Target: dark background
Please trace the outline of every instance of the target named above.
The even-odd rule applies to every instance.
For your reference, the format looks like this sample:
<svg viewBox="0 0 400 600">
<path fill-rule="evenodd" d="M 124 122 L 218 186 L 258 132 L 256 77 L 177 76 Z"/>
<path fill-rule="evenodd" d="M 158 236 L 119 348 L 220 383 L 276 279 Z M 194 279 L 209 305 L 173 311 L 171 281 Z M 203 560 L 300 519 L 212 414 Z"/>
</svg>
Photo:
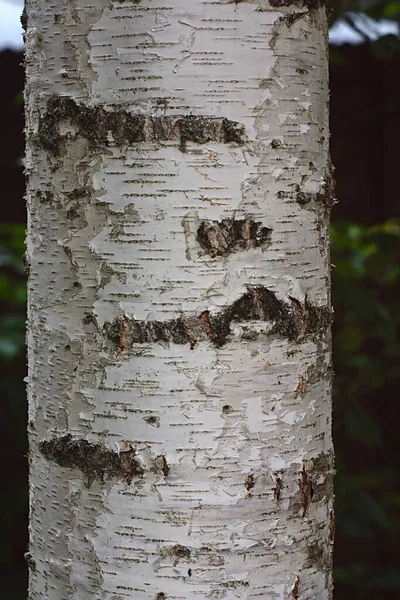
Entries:
<svg viewBox="0 0 400 600">
<path fill-rule="evenodd" d="M 374 43 L 331 48 L 331 152 L 336 171 L 338 203 L 332 211 L 333 304 L 335 308 L 334 341 L 335 382 L 334 387 L 334 438 L 337 457 L 336 495 L 335 600 L 393 600 L 400 597 L 400 471 L 399 450 L 400 405 L 399 398 L 400 378 L 399 312 L 400 264 L 400 43 L 391 35 Z M 3 84 L 0 96 L 0 169 L 1 193 L 0 256 L 0 444 L 1 452 L 0 537 L 1 597 L 8 600 L 26 600 L 27 572 L 24 557 L 26 551 L 28 522 L 27 481 L 26 400 L 23 379 L 26 375 L 24 336 L 25 318 L 25 276 L 22 259 L 26 216 L 22 159 L 24 152 L 23 127 L 23 55 L 17 52 L 0 52 L 0 73 Z M 385 6 L 400 4 L 388 1 Z"/>
</svg>

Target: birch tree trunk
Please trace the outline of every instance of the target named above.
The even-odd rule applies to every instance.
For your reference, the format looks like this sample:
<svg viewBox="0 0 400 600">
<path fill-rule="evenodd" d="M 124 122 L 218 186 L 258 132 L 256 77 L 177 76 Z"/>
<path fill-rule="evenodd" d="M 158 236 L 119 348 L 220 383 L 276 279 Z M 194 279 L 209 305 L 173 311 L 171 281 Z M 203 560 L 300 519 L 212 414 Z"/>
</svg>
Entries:
<svg viewBox="0 0 400 600">
<path fill-rule="evenodd" d="M 331 381 L 328 219 L 333 196 L 328 145 L 327 25 L 323 0 L 27 0 L 26 61 L 27 172 L 29 217 L 27 261 L 30 269 L 28 324 L 31 535 L 30 560 L 30 600 L 78 600 L 331 599 L 332 500 Z"/>
</svg>

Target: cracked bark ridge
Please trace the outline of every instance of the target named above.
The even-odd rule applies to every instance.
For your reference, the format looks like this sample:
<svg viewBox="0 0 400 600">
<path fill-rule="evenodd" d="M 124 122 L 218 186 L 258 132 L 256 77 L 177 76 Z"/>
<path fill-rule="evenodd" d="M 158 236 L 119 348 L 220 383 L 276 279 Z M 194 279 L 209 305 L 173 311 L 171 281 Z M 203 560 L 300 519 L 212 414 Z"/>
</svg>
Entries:
<svg viewBox="0 0 400 600">
<path fill-rule="evenodd" d="M 142 321 L 130 319 L 125 316 L 104 324 L 103 330 L 106 337 L 116 345 L 120 353 L 130 348 L 135 343 L 143 344 L 153 342 L 172 342 L 178 344 L 189 344 L 193 350 L 197 342 L 208 340 L 217 347 L 222 347 L 227 341 L 231 333 L 231 323 L 243 323 L 252 321 L 271 322 L 273 326 L 268 334 L 282 336 L 291 341 L 296 341 L 308 335 L 324 334 L 331 324 L 332 320 L 332 313 L 331 308 L 326 306 L 320 307 L 312 305 L 307 299 L 303 304 L 291 297 L 291 304 L 278 299 L 272 291 L 262 286 L 248 287 L 247 292 L 230 305 L 224 308 L 218 313 L 212 314 L 208 311 L 204 311 L 198 316 L 183 316 L 176 319 L 164 321 Z M 252 332 L 256 337 L 258 332 Z"/>
<path fill-rule="evenodd" d="M 89 147 L 93 149 L 99 146 L 130 144 L 148 141 L 155 142 L 178 141 L 180 150 L 185 152 L 188 142 L 203 144 L 210 142 L 245 144 L 244 126 L 238 123 L 225 118 L 186 115 L 174 116 L 160 116 L 130 113 L 125 110 L 106 110 L 102 105 L 91 107 L 76 103 L 73 99 L 67 96 L 52 95 L 48 101 L 45 114 L 40 118 L 36 142 L 54 156 L 60 156 L 65 138 L 60 132 L 60 123 L 68 121 L 76 129 L 74 137 L 82 137 L 88 140 Z"/>
<path fill-rule="evenodd" d="M 270 241 L 272 229 L 263 226 L 261 222 L 257 222 L 250 218 L 243 219 L 223 219 L 220 221 L 202 221 L 197 231 L 197 239 L 201 247 L 209 254 L 213 257 L 226 255 L 237 250 L 243 250 L 257 247 L 265 245 Z"/>
<path fill-rule="evenodd" d="M 117 452 L 112 451 L 99 444 L 94 444 L 83 439 L 74 439 L 71 434 L 52 439 L 48 441 L 42 441 L 39 445 L 39 449 L 46 459 L 54 461 L 62 467 L 71 468 L 78 468 L 86 475 L 88 488 L 96 478 L 103 482 L 105 475 L 112 477 L 124 477 L 129 485 L 135 476 L 139 476 L 143 474 L 143 470 L 136 457 L 135 449 L 129 448 L 127 451 Z"/>
</svg>

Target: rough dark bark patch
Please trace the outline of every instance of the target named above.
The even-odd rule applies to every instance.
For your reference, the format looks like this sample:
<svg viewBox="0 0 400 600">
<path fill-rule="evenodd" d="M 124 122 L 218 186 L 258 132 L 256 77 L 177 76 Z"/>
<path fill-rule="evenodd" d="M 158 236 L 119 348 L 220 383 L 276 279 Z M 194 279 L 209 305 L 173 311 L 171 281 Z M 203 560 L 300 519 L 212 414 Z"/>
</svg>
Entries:
<svg viewBox="0 0 400 600">
<path fill-rule="evenodd" d="M 324 204 L 327 208 L 331 208 L 338 202 L 336 198 L 336 182 L 333 176 L 330 175 L 325 179 L 324 184 L 324 192 L 317 194 L 317 199 Z"/>
<path fill-rule="evenodd" d="M 315 568 L 321 571 L 330 573 L 332 568 L 332 558 L 331 546 L 316 542 L 308 546 L 307 559 L 305 566 L 307 568 Z"/>
<path fill-rule="evenodd" d="M 179 344 L 189 343 L 193 349 L 197 342 L 209 340 L 217 347 L 221 347 L 226 343 L 231 331 L 231 323 L 243 323 L 251 321 L 272 322 L 271 335 L 280 335 L 290 340 L 295 341 L 307 335 L 324 333 L 331 324 L 332 314 L 330 307 L 318 307 L 311 304 L 307 300 L 303 304 L 291 297 L 291 305 L 279 299 L 272 291 L 262 286 L 248 287 L 248 291 L 230 305 L 224 308 L 218 313 L 213 315 L 208 311 L 204 311 L 198 316 L 182 317 L 166 321 L 142 321 L 129 319 L 125 317 L 104 324 L 104 334 L 120 349 L 122 331 L 124 340 L 124 351 L 135 343 L 168 342 Z M 253 337 L 257 337 L 257 333 L 253 332 Z M 245 337 L 249 335 L 244 332 Z"/>
<path fill-rule="evenodd" d="M 177 544 L 170 549 L 170 554 L 177 559 L 184 559 L 189 560 L 191 556 L 191 551 L 188 547 L 178 544 Z"/>
<path fill-rule="evenodd" d="M 58 438 L 54 438 L 48 441 L 43 441 L 39 444 L 39 448 L 42 454 L 49 460 L 53 460 L 62 467 L 77 468 L 81 470 L 87 477 L 87 482 L 88 488 L 96 478 L 103 481 L 105 475 L 117 477 L 124 477 L 129 484 L 132 480 L 134 476 L 139 476 L 143 474 L 143 470 L 137 460 L 135 451 L 131 448 L 125 451 L 118 453 L 107 449 L 99 444 L 95 444 L 82 439 L 75 439 L 69 434 Z"/>
<path fill-rule="evenodd" d="M 249 218 L 244 219 L 224 219 L 220 221 L 203 221 L 200 225 L 197 231 L 197 239 L 202 248 L 213 257 L 226 255 L 237 250 L 243 250 L 261 246 L 266 244 L 270 241 L 272 229 L 263 226 L 261 222 L 257 222 Z"/>
<path fill-rule="evenodd" d="M 304 460 L 299 482 L 299 493 L 291 499 L 290 507 L 296 514 L 302 508 L 302 516 L 305 517 L 309 510 L 311 502 L 317 502 L 333 496 L 333 480 L 334 470 L 333 466 L 334 462 L 333 452 L 322 453 L 312 460 Z"/>
<path fill-rule="evenodd" d="M 321 7 L 329 4 L 329 0 L 269 0 L 270 6 L 274 8 L 289 7 L 291 6 L 304 7 L 308 8 L 310 10 L 315 10 Z"/>
<path fill-rule="evenodd" d="M 52 192 L 48 190 L 40 191 L 42 190 L 37 190 L 35 194 L 37 199 L 43 204 L 50 204 L 54 201 L 54 196 Z"/>
<path fill-rule="evenodd" d="M 87 139 L 90 148 L 94 149 L 100 145 L 104 146 L 125 144 L 129 145 L 146 141 L 178 141 L 181 152 L 185 151 L 188 142 L 203 144 L 208 142 L 235 143 L 242 146 L 245 142 L 245 133 L 243 125 L 225 118 L 187 115 L 173 116 L 162 116 L 138 114 L 133 114 L 123 110 L 106 110 L 102 105 L 91 107 L 76 103 L 71 97 L 54 95 L 47 101 L 47 109 L 45 113 L 39 120 L 39 127 L 36 142 L 54 156 L 60 156 L 64 139 L 60 132 L 60 123 L 67 121 L 76 128 L 75 136 Z M 110 142 L 110 133 L 112 138 Z"/>
</svg>

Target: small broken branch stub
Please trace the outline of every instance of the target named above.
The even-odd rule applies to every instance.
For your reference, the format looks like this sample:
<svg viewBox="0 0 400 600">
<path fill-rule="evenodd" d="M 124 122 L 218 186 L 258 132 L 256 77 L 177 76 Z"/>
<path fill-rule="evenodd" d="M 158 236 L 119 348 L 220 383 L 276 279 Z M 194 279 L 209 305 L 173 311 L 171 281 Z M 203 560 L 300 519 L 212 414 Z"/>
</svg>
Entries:
<svg viewBox="0 0 400 600">
<path fill-rule="evenodd" d="M 83 439 L 75 439 L 69 434 L 58 438 L 54 438 L 48 441 L 42 441 L 39 445 L 39 449 L 45 458 L 54 461 L 62 467 L 73 468 L 77 468 L 83 472 L 87 477 L 87 483 L 89 488 L 95 479 L 103 481 L 105 475 L 112 477 L 124 477 L 129 485 L 135 476 L 139 476 L 143 474 L 143 470 L 136 457 L 135 449 L 130 448 L 126 451 L 116 452 L 112 451 L 99 444 L 94 444 Z"/>
</svg>

